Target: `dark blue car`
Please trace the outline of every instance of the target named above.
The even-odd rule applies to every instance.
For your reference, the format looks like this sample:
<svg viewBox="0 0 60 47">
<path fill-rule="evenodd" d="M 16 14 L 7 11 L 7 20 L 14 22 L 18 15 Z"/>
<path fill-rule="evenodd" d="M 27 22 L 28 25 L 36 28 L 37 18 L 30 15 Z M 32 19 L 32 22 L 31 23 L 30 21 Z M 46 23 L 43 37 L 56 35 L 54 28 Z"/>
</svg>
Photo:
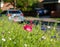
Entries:
<svg viewBox="0 0 60 47">
<path fill-rule="evenodd" d="M 42 16 L 48 13 L 48 11 L 46 9 L 42 8 L 36 8 L 36 11 L 39 16 Z"/>
</svg>

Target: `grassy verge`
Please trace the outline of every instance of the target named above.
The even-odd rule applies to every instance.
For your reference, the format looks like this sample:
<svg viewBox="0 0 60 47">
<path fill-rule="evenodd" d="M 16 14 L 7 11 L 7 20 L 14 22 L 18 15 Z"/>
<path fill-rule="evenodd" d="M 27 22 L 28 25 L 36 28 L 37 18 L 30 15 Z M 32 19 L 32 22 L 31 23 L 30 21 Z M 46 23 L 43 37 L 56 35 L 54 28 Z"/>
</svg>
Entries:
<svg viewBox="0 0 60 47">
<path fill-rule="evenodd" d="M 55 29 L 56 26 L 52 27 L 54 28 L 48 29 L 48 27 L 46 31 L 42 30 L 41 29 L 41 25 L 40 24 L 36 26 L 34 26 L 32 32 L 28 32 L 23 29 L 23 27 L 26 23 L 21 24 L 15 23 L 11 21 L 9 21 L 7 17 L 3 16 L 4 17 L 0 17 L 0 47 L 60 47 L 60 32 L 57 32 Z"/>
<path fill-rule="evenodd" d="M 60 18 L 54 18 L 59 21 L 60 21 Z"/>
</svg>

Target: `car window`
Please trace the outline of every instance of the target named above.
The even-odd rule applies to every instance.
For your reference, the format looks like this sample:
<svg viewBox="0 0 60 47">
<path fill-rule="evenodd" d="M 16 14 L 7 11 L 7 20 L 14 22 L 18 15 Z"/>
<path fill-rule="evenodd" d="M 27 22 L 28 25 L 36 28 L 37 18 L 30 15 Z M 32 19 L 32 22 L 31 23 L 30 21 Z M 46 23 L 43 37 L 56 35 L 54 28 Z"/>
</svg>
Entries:
<svg viewBox="0 0 60 47">
<path fill-rule="evenodd" d="M 20 11 L 9 11 L 10 14 L 14 14 L 21 13 Z"/>
</svg>

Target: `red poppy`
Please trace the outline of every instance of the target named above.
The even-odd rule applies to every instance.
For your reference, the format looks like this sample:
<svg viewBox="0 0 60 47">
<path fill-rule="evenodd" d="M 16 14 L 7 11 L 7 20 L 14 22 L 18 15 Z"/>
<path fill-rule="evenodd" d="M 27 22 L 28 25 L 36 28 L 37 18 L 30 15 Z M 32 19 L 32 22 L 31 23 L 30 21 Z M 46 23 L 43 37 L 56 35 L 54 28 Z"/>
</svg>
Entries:
<svg viewBox="0 0 60 47">
<path fill-rule="evenodd" d="M 32 31 L 32 26 L 27 24 L 24 26 L 24 30 L 26 30 L 30 32 Z"/>
<path fill-rule="evenodd" d="M 24 30 L 26 30 L 30 32 L 32 32 L 33 22 L 34 21 L 30 20 L 30 24 L 26 24 L 24 27 Z"/>
</svg>

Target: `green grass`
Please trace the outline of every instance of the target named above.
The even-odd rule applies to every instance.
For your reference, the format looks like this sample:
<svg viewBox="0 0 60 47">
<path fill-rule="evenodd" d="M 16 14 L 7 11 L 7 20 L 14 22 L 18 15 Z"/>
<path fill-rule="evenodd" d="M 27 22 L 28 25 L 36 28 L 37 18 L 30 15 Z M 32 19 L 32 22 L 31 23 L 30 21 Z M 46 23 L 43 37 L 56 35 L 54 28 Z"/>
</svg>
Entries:
<svg viewBox="0 0 60 47">
<path fill-rule="evenodd" d="M 57 34 L 60 34 L 60 32 L 58 32 L 53 28 L 57 27 L 55 26 L 49 30 L 48 28 L 46 31 L 46 32 L 42 30 L 41 31 L 40 24 L 36 26 L 34 26 L 32 32 L 28 32 L 23 29 L 23 26 L 27 23 L 20 24 L 7 20 L 9 19 L 5 16 L 2 17 L 0 17 L 0 47 L 60 47 L 60 36 Z M 56 38 L 51 38 L 51 36 L 54 36 L 55 34 Z"/>
<path fill-rule="evenodd" d="M 60 21 L 60 18 L 53 18 L 56 20 Z"/>
</svg>

